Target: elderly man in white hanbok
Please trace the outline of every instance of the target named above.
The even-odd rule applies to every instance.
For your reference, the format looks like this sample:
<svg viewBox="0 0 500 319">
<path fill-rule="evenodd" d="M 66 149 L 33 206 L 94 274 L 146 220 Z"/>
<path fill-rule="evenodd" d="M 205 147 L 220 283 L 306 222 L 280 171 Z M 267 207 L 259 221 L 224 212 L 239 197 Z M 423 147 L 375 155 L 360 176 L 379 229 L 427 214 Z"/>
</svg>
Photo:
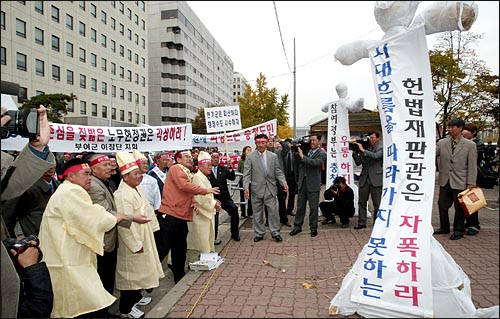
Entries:
<svg viewBox="0 0 500 319">
<path fill-rule="evenodd" d="M 153 221 L 145 224 L 134 223 L 130 228 L 118 227 L 118 251 L 116 277 L 116 287 L 120 292 L 120 311 L 122 317 L 137 318 L 142 317 L 145 313 L 135 306 L 148 305 L 151 301 L 151 297 L 142 297 L 141 290 L 154 288 L 159 286 L 159 279 L 164 277 L 163 271 L 156 247 L 153 232 L 159 230 L 159 225 L 153 210 L 140 186 L 142 174 L 133 155 L 127 152 L 117 152 L 116 157 L 123 179 L 114 195 L 118 211 L 138 215 L 145 214 Z"/>
<path fill-rule="evenodd" d="M 188 261 L 191 262 L 198 260 L 200 253 L 215 252 L 214 243 L 215 235 L 214 218 L 216 211 L 221 210 L 221 204 L 219 200 L 214 199 L 214 195 L 209 193 L 205 195 L 195 195 L 193 199 L 197 205 L 198 209 L 193 213 L 193 221 L 188 223 L 188 233 L 187 240 L 188 256 Z M 194 175 L 192 184 L 206 188 L 212 187 L 210 182 L 207 177 L 210 173 L 212 169 L 211 159 L 211 155 L 204 151 L 200 151 L 198 158 L 198 172 Z"/>
<path fill-rule="evenodd" d="M 59 317 L 68 318 L 95 312 L 111 305 L 117 299 L 105 290 L 97 272 L 97 263 L 96 254 L 103 255 L 104 239 L 104 233 L 113 228 L 120 221 L 128 217 L 123 214 L 110 215 L 101 205 L 93 204 L 88 192 L 91 185 L 91 171 L 88 161 L 80 159 L 72 159 L 65 164 L 63 174 L 64 181 L 50 198 L 43 215 L 39 234 L 41 250 L 45 253 L 43 259 L 46 263 L 50 273 L 54 295 L 54 302 L 51 317 Z"/>
</svg>

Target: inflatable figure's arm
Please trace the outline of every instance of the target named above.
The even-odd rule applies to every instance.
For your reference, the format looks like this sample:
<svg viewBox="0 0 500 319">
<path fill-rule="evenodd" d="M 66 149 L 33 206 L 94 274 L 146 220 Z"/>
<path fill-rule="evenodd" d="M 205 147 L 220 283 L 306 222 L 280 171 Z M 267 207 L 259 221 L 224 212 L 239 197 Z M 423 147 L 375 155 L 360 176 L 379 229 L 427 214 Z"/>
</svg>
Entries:
<svg viewBox="0 0 500 319">
<path fill-rule="evenodd" d="M 347 110 L 350 112 L 359 112 L 363 109 L 364 105 L 364 99 L 362 98 L 360 98 L 354 101 L 355 102 L 349 103 L 347 105 Z"/>
<path fill-rule="evenodd" d="M 363 58 L 368 58 L 368 52 L 367 48 L 381 41 L 379 40 L 358 40 L 346 44 L 339 47 L 334 54 L 335 60 L 339 62 L 344 65 L 351 65 L 356 62 Z"/>
<path fill-rule="evenodd" d="M 426 35 L 442 32 L 460 30 L 460 31 L 469 30 L 477 18 L 478 14 L 478 5 L 475 3 L 466 3 L 462 1 L 440 1 L 432 4 L 425 8 L 414 20 L 413 25 L 424 23 L 425 27 Z"/>
</svg>

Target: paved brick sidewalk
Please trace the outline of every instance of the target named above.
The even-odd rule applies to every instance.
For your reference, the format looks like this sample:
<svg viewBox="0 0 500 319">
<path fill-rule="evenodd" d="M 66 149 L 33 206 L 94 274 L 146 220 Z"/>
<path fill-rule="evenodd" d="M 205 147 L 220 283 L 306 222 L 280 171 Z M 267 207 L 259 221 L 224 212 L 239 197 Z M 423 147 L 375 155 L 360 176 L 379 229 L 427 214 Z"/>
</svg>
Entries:
<svg viewBox="0 0 500 319">
<path fill-rule="evenodd" d="M 264 241 L 253 243 L 254 232 L 249 227 L 249 221 L 241 224 L 241 242 L 229 241 L 229 233 L 225 233 L 222 238 L 225 245 L 218 253 L 227 259 L 217 270 L 209 272 L 190 272 L 162 298 L 158 295 L 153 305 L 146 309 L 146 317 L 243 318 L 278 317 L 282 318 L 299 317 L 327 318 L 331 317 L 328 312 L 330 302 L 340 287 L 345 274 L 356 260 L 359 252 L 367 242 L 371 232 L 371 228 L 356 231 L 352 228 L 343 229 L 336 225 L 319 226 L 319 235 L 314 238 L 310 237 L 306 221 L 303 233 L 293 237 L 289 237 L 290 228 L 282 228 L 283 243 L 276 243 L 267 232 Z M 445 235 L 436 235 L 436 238 L 470 278 L 474 305 L 483 308 L 499 304 L 499 234 L 498 187 L 492 190 L 484 190 L 488 201 L 488 207 L 480 210 L 481 232 L 475 236 L 467 236 L 457 241 L 452 241 Z M 438 227 L 437 202 L 437 189 L 436 187 L 433 214 L 433 226 Z M 450 218 L 453 219 L 453 209 L 450 209 Z M 270 265 L 263 265 L 264 260 L 268 261 Z M 308 290 L 304 284 L 312 285 Z M 351 221 L 355 225 L 355 217 Z"/>
</svg>

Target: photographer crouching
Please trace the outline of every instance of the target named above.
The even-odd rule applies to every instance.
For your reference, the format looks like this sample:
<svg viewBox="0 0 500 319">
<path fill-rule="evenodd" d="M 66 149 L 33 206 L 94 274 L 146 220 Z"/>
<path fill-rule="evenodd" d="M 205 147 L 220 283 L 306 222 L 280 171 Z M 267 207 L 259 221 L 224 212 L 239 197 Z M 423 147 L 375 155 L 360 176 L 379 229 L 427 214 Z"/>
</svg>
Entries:
<svg viewBox="0 0 500 319">
<path fill-rule="evenodd" d="M 335 216 L 336 214 L 340 219 L 342 228 L 348 228 L 350 219 L 355 213 L 354 200 L 354 193 L 351 187 L 346 184 L 346 179 L 341 176 L 337 176 L 334 180 L 332 185 L 324 191 L 324 201 L 320 202 L 319 206 L 325 218 L 321 224 L 326 225 L 336 223 Z"/>
<path fill-rule="evenodd" d="M 0 313 L 0 317 L 4 318 L 43 317 L 50 317 L 53 304 L 53 294 L 50 276 L 46 264 L 41 261 L 41 252 L 38 247 L 37 237 L 31 237 L 19 242 L 14 239 L 8 239 L 8 232 L 2 217 L 1 219 L 1 283 L 2 306 Z M 41 105 L 37 110 L 36 132 L 25 133 L 27 122 L 20 123 L 10 115 L 5 115 L 8 109 L 1 107 L 1 126 L 12 126 L 10 122 L 15 120 L 15 133 L 24 137 L 29 137 L 30 141 L 14 161 L 12 156 L 2 151 L 1 201 L 3 202 L 21 195 L 43 175 L 50 167 L 55 159 L 53 155 L 49 152 L 48 145 L 50 138 L 50 130 L 45 107 Z M 30 109 L 17 111 L 22 114 L 26 111 L 31 113 Z M 11 135 L 2 134 L 2 138 L 6 138 Z M 11 248 L 7 251 L 6 244 Z M 10 112 L 9 114 L 19 114 Z"/>
</svg>

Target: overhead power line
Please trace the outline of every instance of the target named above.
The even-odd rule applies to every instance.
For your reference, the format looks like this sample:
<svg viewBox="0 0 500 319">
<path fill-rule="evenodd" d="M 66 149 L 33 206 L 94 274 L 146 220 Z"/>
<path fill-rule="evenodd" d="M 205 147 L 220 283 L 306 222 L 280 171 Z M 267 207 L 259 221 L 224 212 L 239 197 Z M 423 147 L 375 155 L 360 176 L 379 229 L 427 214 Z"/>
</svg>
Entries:
<svg viewBox="0 0 500 319">
<path fill-rule="evenodd" d="M 274 0 L 273 2 L 274 8 L 277 22 L 280 36 L 283 49 L 286 60 L 288 67 L 289 71 L 292 72 L 290 67 L 288 59 L 285 48 L 284 44 L 281 30 L 279 20 L 276 5 Z"/>
</svg>

